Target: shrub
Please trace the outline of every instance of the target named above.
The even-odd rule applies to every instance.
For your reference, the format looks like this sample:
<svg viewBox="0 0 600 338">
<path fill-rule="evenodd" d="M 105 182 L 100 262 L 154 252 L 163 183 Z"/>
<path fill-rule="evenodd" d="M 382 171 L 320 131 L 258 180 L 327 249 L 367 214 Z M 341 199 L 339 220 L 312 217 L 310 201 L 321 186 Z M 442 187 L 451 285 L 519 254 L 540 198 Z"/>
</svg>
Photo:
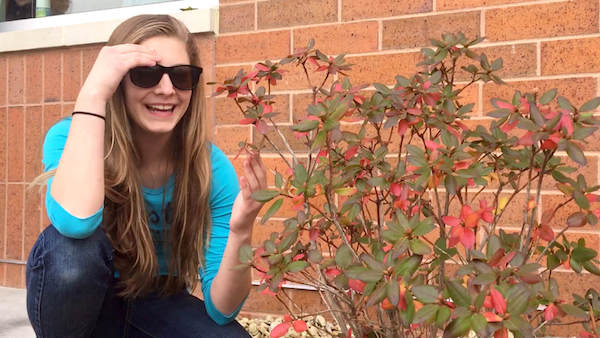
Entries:
<svg viewBox="0 0 600 338">
<path fill-rule="evenodd" d="M 496 73 L 502 68 L 502 59 L 491 60 L 471 48 L 483 39 L 469 40 L 460 33 L 443 35 L 442 41 L 432 40 L 433 48 L 424 48 L 420 71 L 409 78 L 398 75 L 392 88 L 379 83 L 355 85 L 351 82 L 350 67 L 343 54 L 333 58 L 314 48 L 314 41 L 278 62 L 267 61 L 256 64 L 251 73 L 240 72 L 217 86 L 215 95 L 226 93 L 242 112 L 241 124 L 252 124 L 263 137 L 254 145 L 243 143 L 241 147 L 269 148 L 278 153 L 289 168 L 274 174 L 274 188 L 254 193 L 254 199 L 271 203 L 261 222 L 276 214 L 287 198 L 297 215 L 286 220 L 283 232 L 275 232 L 258 248 L 243 247 L 239 261 L 261 273 L 263 294 L 285 297 L 282 283 L 293 282 L 309 285 L 317 289 L 332 316 L 348 335 L 375 337 L 434 336 L 455 337 L 474 331 L 481 336 L 507 337 L 509 331 L 519 338 L 543 334 L 550 324 L 582 323 L 581 336 L 596 337 L 600 303 L 597 291 L 591 288 L 568 304 L 552 274 L 558 268 L 600 275 L 596 251 L 586 246 L 585 240 L 569 241 L 564 231 L 597 222 L 600 210 L 593 207 L 599 186 L 591 185 L 563 155 L 580 166 L 587 164 L 581 145 L 597 130 L 598 119 L 592 114 L 600 102 L 596 97 L 577 108 L 553 89 L 540 96 L 516 91 L 511 99 L 491 99 L 490 126 L 468 123 L 474 103 L 464 103 L 461 95 L 465 89 L 479 82 L 503 83 Z M 288 127 L 274 122 L 272 90 L 285 74 L 281 66 L 292 63 L 301 68 L 312 91 L 312 101 L 303 117 L 290 126 L 296 140 L 290 140 Z M 563 203 L 545 209 L 538 219 L 541 191 L 555 186 L 566 198 Z M 499 226 L 509 207 L 521 212 L 520 231 L 505 231 Z M 550 226 L 556 212 L 574 200 L 577 206 L 560 230 Z M 283 335 L 289 327 L 305 327 L 299 323 L 306 314 L 294 312 L 271 336 Z M 303 151 L 294 150 L 290 141 L 303 144 Z"/>
</svg>

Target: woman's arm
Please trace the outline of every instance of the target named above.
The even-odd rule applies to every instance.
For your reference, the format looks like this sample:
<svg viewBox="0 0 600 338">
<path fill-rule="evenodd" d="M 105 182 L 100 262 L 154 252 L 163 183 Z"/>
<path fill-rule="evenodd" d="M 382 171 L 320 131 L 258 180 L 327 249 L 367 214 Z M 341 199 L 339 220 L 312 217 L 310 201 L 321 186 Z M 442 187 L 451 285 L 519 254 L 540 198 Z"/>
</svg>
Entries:
<svg viewBox="0 0 600 338">
<path fill-rule="evenodd" d="M 251 154 L 244 162 L 244 171 L 245 175 L 240 178 L 240 191 L 235 200 L 231 214 L 229 235 L 221 263 L 210 290 L 210 296 L 215 308 L 224 314 L 230 314 L 236 310 L 247 296 L 251 286 L 251 273 L 250 268 L 240 269 L 233 269 L 239 265 L 238 253 L 240 248 L 245 245 L 250 245 L 253 225 L 262 204 L 252 199 L 251 194 L 256 191 L 266 189 L 266 176 L 264 167 L 259 154 Z"/>
<path fill-rule="evenodd" d="M 53 198 L 67 211 L 75 217 L 87 217 L 94 214 L 102 207 L 104 198 L 104 138 L 105 122 L 100 118 L 92 116 L 78 114 L 73 117 L 67 140 L 52 183 L 50 192 Z M 128 44 L 106 47 L 102 48 L 86 80 L 79 93 L 75 106 L 75 111 L 82 111 L 94 113 L 104 116 L 106 104 L 130 68 L 145 65 L 149 66 L 155 65 L 159 58 L 151 49 L 138 45 Z"/>
</svg>

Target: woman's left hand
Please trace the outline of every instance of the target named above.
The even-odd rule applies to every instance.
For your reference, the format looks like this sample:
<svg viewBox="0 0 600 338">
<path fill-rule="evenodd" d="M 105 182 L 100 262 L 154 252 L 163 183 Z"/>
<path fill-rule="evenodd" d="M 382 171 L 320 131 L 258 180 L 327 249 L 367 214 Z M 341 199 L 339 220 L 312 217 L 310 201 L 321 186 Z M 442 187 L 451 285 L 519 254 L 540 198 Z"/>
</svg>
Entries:
<svg viewBox="0 0 600 338">
<path fill-rule="evenodd" d="M 233 207 L 230 222 L 230 231 L 242 235 L 250 234 L 254 221 L 263 205 L 263 203 L 254 200 L 251 195 L 255 192 L 267 188 L 266 176 L 266 172 L 259 153 L 250 153 L 248 157 L 243 161 L 244 175 L 240 177 L 240 192 L 236 198 Z"/>
</svg>

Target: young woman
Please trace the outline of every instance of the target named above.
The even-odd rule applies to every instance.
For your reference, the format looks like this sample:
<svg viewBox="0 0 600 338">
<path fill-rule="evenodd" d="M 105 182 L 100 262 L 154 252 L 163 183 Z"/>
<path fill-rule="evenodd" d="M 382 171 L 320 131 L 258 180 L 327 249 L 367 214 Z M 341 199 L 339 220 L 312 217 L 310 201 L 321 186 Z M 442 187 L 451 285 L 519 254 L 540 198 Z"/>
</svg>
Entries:
<svg viewBox="0 0 600 338">
<path fill-rule="evenodd" d="M 182 23 L 169 16 L 142 15 L 128 19 L 116 28 L 105 47 L 100 52 L 78 96 L 72 118 L 63 119 L 48 131 L 43 148 L 43 162 L 48 180 L 46 207 L 51 225 L 40 235 L 29 256 L 27 267 L 27 305 L 29 317 L 37 335 L 43 337 L 235 337 L 248 335 L 234 319 L 249 291 L 251 278 L 249 269 L 236 269 L 239 247 L 250 243 L 253 223 L 262 205 L 251 198 L 251 193 L 266 187 L 265 171 L 259 155 L 250 153 L 244 163 L 244 174 L 238 182 L 234 169 L 224 154 L 208 141 L 207 117 L 203 109 L 204 97 L 199 56 L 193 37 Z M 189 294 L 200 273 L 204 302 Z"/>
</svg>

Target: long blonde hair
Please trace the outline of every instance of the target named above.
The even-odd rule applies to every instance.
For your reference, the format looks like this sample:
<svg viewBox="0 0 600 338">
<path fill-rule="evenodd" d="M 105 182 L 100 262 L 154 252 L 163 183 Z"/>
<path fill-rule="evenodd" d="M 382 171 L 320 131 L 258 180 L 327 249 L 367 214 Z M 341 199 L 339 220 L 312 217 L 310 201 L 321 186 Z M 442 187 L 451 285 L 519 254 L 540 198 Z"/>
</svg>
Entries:
<svg viewBox="0 0 600 338">
<path fill-rule="evenodd" d="M 210 226 L 209 199 L 211 171 L 207 116 L 204 112 L 204 95 L 201 76 L 198 86 L 193 90 L 189 106 L 187 110 L 173 132 L 175 185 L 172 200 L 172 221 L 168 230 L 169 274 L 167 278 L 158 278 L 158 260 L 148 222 L 148 218 L 141 189 L 141 177 L 138 168 L 139 155 L 132 138 L 132 126 L 125 109 L 124 91 L 121 84 L 107 104 L 105 146 L 106 151 L 105 168 L 105 205 L 102 225 L 115 250 L 114 261 L 115 268 L 119 270 L 121 282 L 121 296 L 132 298 L 150 291 L 158 291 L 164 294 L 171 294 L 187 286 L 194 288 L 197 281 L 198 268 L 204 261 L 203 253 Z M 126 20 L 115 29 L 108 41 L 107 45 L 130 43 L 138 44 L 151 37 L 160 36 L 175 37 L 184 42 L 191 64 L 200 66 L 199 54 L 192 35 L 181 22 L 167 15 L 139 15 Z"/>
</svg>

